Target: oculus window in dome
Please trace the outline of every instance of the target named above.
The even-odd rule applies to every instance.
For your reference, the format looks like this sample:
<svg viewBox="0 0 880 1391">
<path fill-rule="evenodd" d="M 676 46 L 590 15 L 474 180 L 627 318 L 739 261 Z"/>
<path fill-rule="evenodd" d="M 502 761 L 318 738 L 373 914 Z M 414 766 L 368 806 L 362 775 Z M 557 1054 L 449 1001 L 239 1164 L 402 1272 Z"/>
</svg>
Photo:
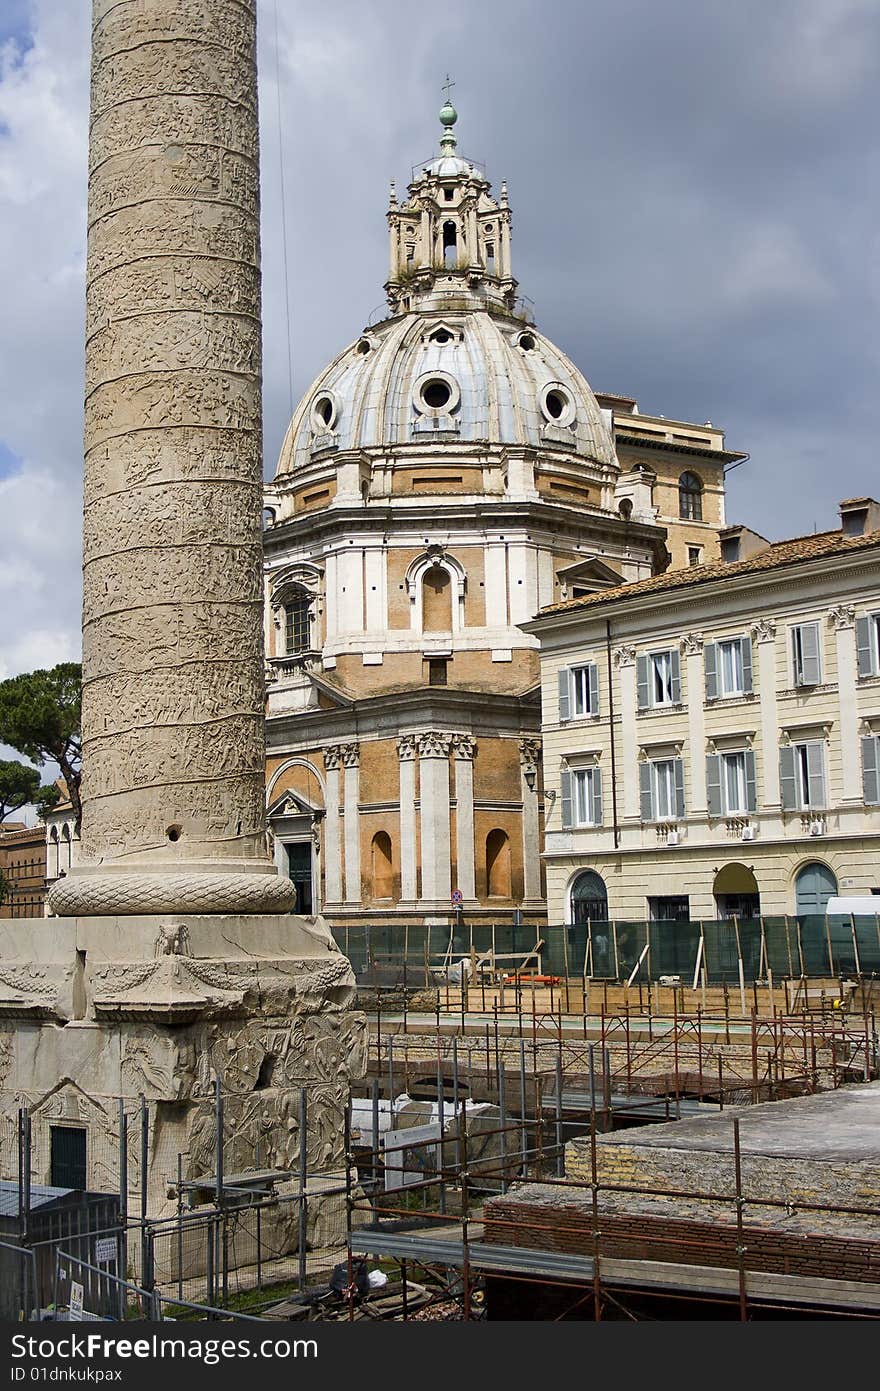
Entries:
<svg viewBox="0 0 880 1391">
<path fill-rule="evenodd" d="M 348 452 L 423 447 L 431 433 L 450 448 L 467 444 L 556 450 L 616 470 L 618 466 L 610 426 L 584 376 L 566 354 L 534 326 L 532 311 L 520 298 L 511 267 L 511 215 L 505 183 L 496 199 L 481 166 L 456 154 L 456 113 L 449 103 L 442 111 L 441 157 L 421 165 L 399 201 L 393 185 L 387 214 L 390 237 L 387 317 L 371 324 L 318 376 L 294 414 L 282 450 L 276 477 L 310 466 L 314 457 L 332 448 L 336 459 Z"/>
</svg>

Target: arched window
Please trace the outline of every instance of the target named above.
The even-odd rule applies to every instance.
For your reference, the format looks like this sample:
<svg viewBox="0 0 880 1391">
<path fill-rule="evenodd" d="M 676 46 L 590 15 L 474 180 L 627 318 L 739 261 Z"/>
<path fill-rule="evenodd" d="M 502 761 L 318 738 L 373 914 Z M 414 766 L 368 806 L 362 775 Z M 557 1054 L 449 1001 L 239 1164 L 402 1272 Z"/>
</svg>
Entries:
<svg viewBox="0 0 880 1391">
<path fill-rule="evenodd" d="M 310 614 L 311 598 L 305 591 L 297 590 L 290 594 L 284 603 L 285 617 L 285 654 L 291 655 L 309 650 L 311 643 L 311 631 Z"/>
<path fill-rule="evenodd" d="M 702 520 L 702 499 L 703 487 L 702 482 L 698 476 L 691 472 L 684 472 L 679 478 L 679 514 L 681 519 L 692 520 Z"/>
<path fill-rule="evenodd" d="M 394 883 L 392 845 L 390 837 L 386 832 L 382 831 L 373 835 L 371 847 L 371 862 L 372 894 L 374 899 L 394 899 Z"/>
<path fill-rule="evenodd" d="M 608 914 L 607 890 L 604 882 L 599 874 L 591 870 L 580 873 L 571 888 L 571 897 L 572 921 L 577 924 L 596 920 L 606 922 Z"/>
<path fill-rule="evenodd" d="M 456 269 L 458 261 L 457 234 L 456 224 L 451 221 L 443 222 L 442 236 L 443 242 L 443 262 L 446 269 Z"/>
<path fill-rule="evenodd" d="M 452 628 L 452 588 L 451 577 L 448 571 L 440 565 L 432 565 L 424 574 L 422 582 L 422 626 L 424 632 L 450 632 Z"/>
<path fill-rule="evenodd" d="M 511 898 L 511 866 L 509 837 L 503 830 L 495 829 L 488 834 L 486 842 L 486 871 L 487 893 L 489 897 Z"/>
</svg>

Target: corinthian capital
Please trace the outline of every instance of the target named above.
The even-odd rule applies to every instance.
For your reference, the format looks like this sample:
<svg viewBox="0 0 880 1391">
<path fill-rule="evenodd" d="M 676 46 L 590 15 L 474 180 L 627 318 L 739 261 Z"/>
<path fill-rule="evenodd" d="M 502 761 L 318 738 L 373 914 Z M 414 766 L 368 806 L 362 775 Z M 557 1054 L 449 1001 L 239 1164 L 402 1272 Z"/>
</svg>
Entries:
<svg viewBox="0 0 880 1391">
<path fill-rule="evenodd" d="M 341 763 L 343 746 L 339 745 L 331 745 L 324 748 L 324 761 L 325 769 L 330 770 L 335 770 L 339 768 Z"/>
<path fill-rule="evenodd" d="M 838 631 L 853 628 L 855 623 L 855 610 L 852 605 L 840 604 L 828 611 L 828 622 Z"/>
<path fill-rule="evenodd" d="M 450 733 L 432 731 L 422 733 L 418 737 L 418 750 L 421 758 L 447 758 L 450 752 L 452 739 Z"/>
<path fill-rule="evenodd" d="M 401 762 L 414 760 L 417 748 L 417 743 L 416 736 L 408 734 L 400 737 L 397 741 L 397 748 L 399 759 Z"/>
<path fill-rule="evenodd" d="M 465 761 L 472 761 L 475 757 L 477 745 L 474 736 L 456 733 L 451 736 L 452 747 L 455 758 Z"/>
<path fill-rule="evenodd" d="M 636 656 L 636 650 L 634 646 L 628 645 L 622 645 L 614 651 L 614 659 L 615 663 L 618 668 L 623 668 L 632 666 L 635 662 Z"/>
</svg>

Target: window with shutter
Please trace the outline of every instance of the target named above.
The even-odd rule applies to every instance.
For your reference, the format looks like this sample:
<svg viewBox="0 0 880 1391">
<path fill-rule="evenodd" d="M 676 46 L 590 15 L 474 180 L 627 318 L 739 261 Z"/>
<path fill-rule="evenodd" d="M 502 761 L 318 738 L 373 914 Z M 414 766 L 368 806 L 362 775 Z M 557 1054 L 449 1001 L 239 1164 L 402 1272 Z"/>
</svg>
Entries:
<svg viewBox="0 0 880 1391">
<path fill-rule="evenodd" d="M 721 777 L 721 757 L 716 754 L 709 754 L 706 759 L 706 774 L 708 811 L 710 816 L 721 816 L 723 812 Z"/>
<path fill-rule="evenodd" d="M 792 668 L 793 682 L 794 686 L 810 686 L 819 684 L 821 677 L 820 648 L 820 636 L 818 623 L 804 623 L 791 628 Z"/>
<path fill-rule="evenodd" d="M 796 772 L 796 746 L 787 745 L 780 748 L 780 780 L 782 807 L 787 810 L 795 810 L 799 808 L 798 787 Z"/>
<path fill-rule="evenodd" d="M 640 815 L 642 821 L 649 822 L 655 819 L 653 795 L 652 772 L 652 765 L 647 762 L 639 763 L 640 795 Z"/>
<path fill-rule="evenodd" d="M 706 695 L 707 700 L 712 700 L 717 698 L 719 692 L 717 674 L 717 643 L 705 643 L 703 651 Z"/>
<path fill-rule="evenodd" d="M 570 718 L 594 716 L 598 714 L 598 675 L 596 663 L 588 664 L 570 669 Z"/>
<path fill-rule="evenodd" d="M 677 650 L 670 649 L 651 653 L 640 657 L 637 662 L 638 700 L 640 710 L 681 703 L 680 657 Z"/>
<path fill-rule="evenodd" d="M 812 809 L 823 809 L 827 806 L 824 747 L 821 742 L 815 741 L 802 746 L 805 751 L 805 787 L 806 797 L 804 805 Z"/>
<path fill-rule="evenodd" d="M 877 736 L 872 735 L 861 738 L 863 785 L 863 792 L 865 803 L 871 805 L 880 804 L 880 740 Z"/>
<path fill-rule="evenodd" d="M 568 769 L 562 768 L 560 775 L 561 820 L 563 829 L 570 829 L 573 824 L 572 785 L 572 775 Z"/>
<path fill-rule="evenodd" d="M 577 826 L 596 826 L 601 824 L 601 776 L 598 767 L 585 768 L 572 771 L 572 798 L 573 824 Z"/>
<path fill-rule="evenodd" d="M 558 676 L 558 713 L 560 723 L 570 719 L 571 705 L 571 672 L 567 669 L 562 669 Z"/>
<path fill-rule="evenodd" d="M 825 764 L 825 749 L 823 741 L 808 741 L 781 748 L 780 753 L 780 767 L 782 803 L 785 810 L 802 810 L 825 809 L 827 805 L 827 794 Z"/>
<path fill-rule="evenodd" d="M 684 766 L 682 758 L 673 759 L 673 772 L 675 784 L 675 816 L 680 819 L 684 817 L 685 813 L 684 782 Z"/>
<path fill-rule="evenodd" d="M 753 750 L 747 750 L 744 755 L 745 761 L 746 787 L 746 810 L 753 813 L 757 807 L 756 776 L 755 754 Z"/>
<path fill-rule="evenodd" d="M 637 681 L 638 709 L 643 710 L 651 706 L 649 680 L 649 659 L 645 654 L 637 657 Z"/>
<path fill-rule="evenodd" d="M 856 621 L 856 632 L 858 676 L 865 677 L 880 674 L 880 615 L 872 614 L 859 617 Z"/>
<path fill-rule="evenodd" d="M 743 814 L 747 809 L 746 764 L 745 752 L 724 753 L 721 757 L 721 778 L 724 809 L 727 815 Z"/>
</svg>

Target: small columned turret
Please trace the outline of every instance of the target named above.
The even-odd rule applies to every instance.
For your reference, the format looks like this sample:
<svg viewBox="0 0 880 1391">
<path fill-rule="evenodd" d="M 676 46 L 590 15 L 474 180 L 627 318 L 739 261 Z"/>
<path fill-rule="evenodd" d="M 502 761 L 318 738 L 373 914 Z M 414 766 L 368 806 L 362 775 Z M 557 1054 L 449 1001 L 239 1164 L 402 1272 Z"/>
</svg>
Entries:
<svg viewBox="0 0 880 1391">
<path fill-rule="evenodd" d="M 448 306 L 451 302 L 508 311 L 514 309 L 517 285 L 511 274 L 510 241 L 510 214 L 505 183 L 500 202 L 493 199 L 490 183 L 478 165 L 458 154 L 454 128 L 459 117 L 448 96 L 439 114 L 441 130 L 439 155 L 422 167 L 422 172 L 408 187 L 406 200 L 399 204 L 393 184 L 389 204 L 389 278 L 386 288 L 391 313 Z"/>
</svg>

